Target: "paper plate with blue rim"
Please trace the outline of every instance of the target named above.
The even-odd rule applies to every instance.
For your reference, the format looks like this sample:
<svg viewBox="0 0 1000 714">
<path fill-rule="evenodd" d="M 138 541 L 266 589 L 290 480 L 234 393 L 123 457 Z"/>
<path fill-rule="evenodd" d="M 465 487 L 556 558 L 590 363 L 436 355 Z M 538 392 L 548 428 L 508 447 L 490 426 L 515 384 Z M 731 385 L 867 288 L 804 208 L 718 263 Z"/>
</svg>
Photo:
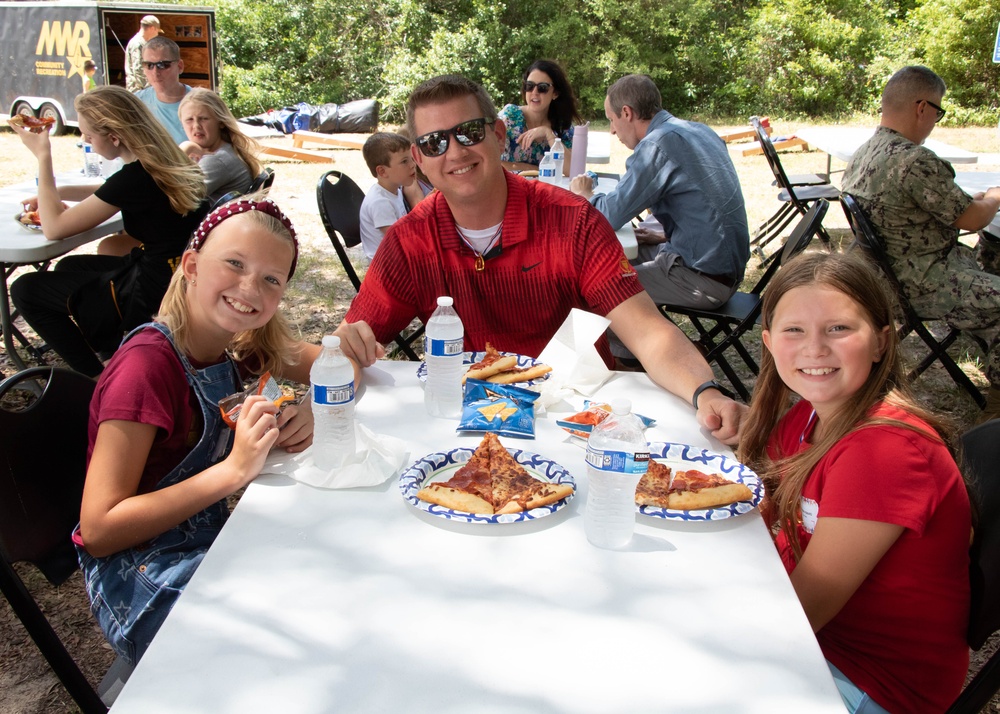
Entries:
<svg viewBox="0 0 1000 714">
<path fill-rule="evenodd" d="M 733 459 L 718 453 L 682 444 L 662 442 L 650 442 L 650 458 L 662 463 L 675 470 L 696 470 L 705 473 L 715 473 L 729 480 L 745 484 L 753 494 L 751 499 L 709 509 L 684 511 L 650 506 L 637 506 L 638 513 L 659 518 L 689 521 L 708 521 L 725 519 L 741 515 L 756 509 L 764 495 L 763 486 L 758 476 L 746 466 Z"/>
<path fill-rule="evenodd" d="M 561 500 L 549 505 L 521 512 L 495 515 L 470 513 L 450 509 L 418 499 L 416 493 L 430 483 L 448 481 L 471 457 L 476 448 L 461 447 L 444 452 L 431 453 L 418 460 L 404 471 L 399 478 L 399 486 L 403 496 L 411 505 L 432 515 L 452 521 L 474 523 L 509 523 L 535 520 L 552 514 L 566 506 L 576 493 L 575 479 L 566 469 L 551 460 L 531 452 L 511 448 L 507 449 L 517 462 L 533 477 L 543 482 L 567 484 L 573 487 L 573 493 Z"/>
<path fill-rule="evenodd" d="M 33 212 L 22 211 L 15 214 L 14 218 L 23 229 L 31 232 L 38 233 L 42 232 L 42 227 L 39 223 L 35 223 L 28 215 Z M 37 216 L 37 212 L 33 213 Z"/>
<path fill-rule="evenodd" d="M 516 367 L 522 369 L 533 367 L 541 363 L 537 360 L 526 355 L 518 355 L 508 352 L 500 352 L 500 356 L 517 356 L 517 362 Z M 484 350 L 475 352 L 463 352 L 463 364 L 468 367 L 484 359 L 487 353 Z M 551 373 L 548 373 L 539 378 L 516 383 L 517 386 L 532 386 L 541 382 L 547 379 Z M 426 382 L 427 374 L 426 362 L 422 361 L 417 369 L 417 377 L 422 382 Z"/>
</svg>

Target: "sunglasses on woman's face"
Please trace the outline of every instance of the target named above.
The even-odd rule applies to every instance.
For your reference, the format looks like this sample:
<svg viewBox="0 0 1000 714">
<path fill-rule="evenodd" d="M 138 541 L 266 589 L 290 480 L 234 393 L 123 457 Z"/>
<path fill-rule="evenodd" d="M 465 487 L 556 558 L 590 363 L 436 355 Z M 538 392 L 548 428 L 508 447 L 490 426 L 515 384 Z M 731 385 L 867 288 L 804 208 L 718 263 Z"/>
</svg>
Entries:
<svg viewBox="0 0 1000 714">
<path fill-rule="evenodd" d="M 179 60 L 161 60 L 163 61 L 151 62 L 144 62 L 142 63 L 148 71 L 152 71 L 156 69 L 163 71 L 169 68 L 173 64 Z"/>
<path fill-rule="evenodd" d="M 419 149 L 425 156 L 432 157 L 442 156 L 447 152 L 449 144 L 449 136 L 453 136 L 463 146 L 469 147 L 480 143 L 485 139 L 487 132 L 486 128 L 488 123 L 492 125 L 491 121 L 484 117 L 463 122 L 450 129 L 431 132 L 417 138 L 416 143 Z"/>
<path fill-rule="evenodd" d="M 543 95 L 548 93 L 552 87 L 551 83 L 545 82 L 537 83 L 530 81 L 526 81 L 523 86 L 524 93 L 528 94 L 537 89 L 538 93 L 543 94 Z"/>
</svg>

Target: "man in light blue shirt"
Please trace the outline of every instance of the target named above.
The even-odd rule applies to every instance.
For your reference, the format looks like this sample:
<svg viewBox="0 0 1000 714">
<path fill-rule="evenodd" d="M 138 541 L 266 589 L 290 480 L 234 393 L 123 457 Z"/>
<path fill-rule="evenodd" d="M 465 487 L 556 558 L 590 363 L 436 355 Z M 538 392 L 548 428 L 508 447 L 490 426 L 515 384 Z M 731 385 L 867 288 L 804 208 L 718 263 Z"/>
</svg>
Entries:
<svg viewBox="0 0 1000 714">
<path fill-rule="evenodd" d="M 723 140 L 705 124 L 681 120 L 662 109 L 661 96 L 653 81 L 645 75 L 627 75 L 608 88 L 604 109 L 611 124 L 611 133 L 634 152 L 626 162 L 626 172 L 614 190 L 607 194 L 593 194 L 591 181 L 586 175 L 573 178 L 570 190 L 589 199 L 616 230 L 647 208 L 665 229 L 659 243 L 640 245 L 640 255 L 635 265 L 641 283 L 656 303 L 711 309 L 724 303 L 740 287 L 749 255 L 749 233 L 743 196 L 736 171 Z"/>
<path fill-rule="evenodd" d="M 145 103 L 178 144 L 186 141 L 187 137 L 178 115 L 180 101 L 192 88 L 180 82 L 179 78 L 185 65 L 180 58 L 180 50 L 177 44 L 167 38 L 161 36 L 150 39 L 142 49 L 142 66 L 149 85 L 135 93 L 138 98 Z"/>
</svg>

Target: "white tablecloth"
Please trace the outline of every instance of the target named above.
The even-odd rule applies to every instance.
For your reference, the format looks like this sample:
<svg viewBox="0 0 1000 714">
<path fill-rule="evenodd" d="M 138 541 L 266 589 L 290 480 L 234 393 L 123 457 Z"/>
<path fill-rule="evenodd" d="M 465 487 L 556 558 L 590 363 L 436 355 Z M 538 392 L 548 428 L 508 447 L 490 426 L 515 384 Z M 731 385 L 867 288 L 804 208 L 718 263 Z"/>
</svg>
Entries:
<svg viewBox="0 0 1000 714">
<path fill-rule="evenodd" d="M 560 512 L 533 522 L 497 525 L 451 523 L 417 510 L 402 499 L 395 477 L 380 487 L 342 491 L 316 490 L 280 476 L 261 476 L 250 487 L 115 704 L 115 714 L 297 712 L 565 712 L 569 714 L 620 712 L 843 712 L 843 706 L 814 637 L 758 513 L 706 524 L 641 518 L 632 544 L 618 552 L 593 548 L 584 537 L 582 516 L 587 490 L 583 449 L 546 417 L 538 419 L 536 440 L 502 439 L 510 446 L 533 451 L 564 465 L 577 478 L 579 493 Z M 455 435 L 455 422 L 427 417 L 414 363 L 382 363 L 366 371 L 357 418 L 372 430 L 406 439 L 413 460 L 435 451 L 477 444 L 480 437 Z M 648 438 L 723 448 L 697 428 L 691 407 L 650 384 L 644 374 L 617 374 L 600 394 L 629 396 L 637 412 L 659 419 Z M 564 405 L 567 412 L 582 407 L 582 399 Z"/>
<path fill-rule="evenodd" d="M 843 162 L 849 162 L 855 152 L 873 135 L 875 127 L 812 126 L 797 130 L 795 136 L 805 141 L 812 147 L 818 149 Z M 941 158 L 952 163 L 973 164 L 978 162 L 978 154 L 929 138 L 925 141 L 924 146 L 933 151 Z M 830 169 L 830 160 L 828 159 L 828 174 Z"/>
</svg>

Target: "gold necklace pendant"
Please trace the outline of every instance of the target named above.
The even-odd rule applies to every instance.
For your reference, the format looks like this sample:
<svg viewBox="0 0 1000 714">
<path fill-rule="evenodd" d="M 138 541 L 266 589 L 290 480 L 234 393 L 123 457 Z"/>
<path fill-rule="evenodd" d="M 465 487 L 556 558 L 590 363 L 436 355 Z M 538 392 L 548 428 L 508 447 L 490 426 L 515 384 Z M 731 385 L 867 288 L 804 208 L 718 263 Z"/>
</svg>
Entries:
<svg viewBox="0 0 1000 714">
<path fill-rule="evenodd" d="M 478 273 L 484 271 L 485 267 L 485 261 L 483 255 L 477 252 L 475 262 L 475 269 Z"/>
</svg>

